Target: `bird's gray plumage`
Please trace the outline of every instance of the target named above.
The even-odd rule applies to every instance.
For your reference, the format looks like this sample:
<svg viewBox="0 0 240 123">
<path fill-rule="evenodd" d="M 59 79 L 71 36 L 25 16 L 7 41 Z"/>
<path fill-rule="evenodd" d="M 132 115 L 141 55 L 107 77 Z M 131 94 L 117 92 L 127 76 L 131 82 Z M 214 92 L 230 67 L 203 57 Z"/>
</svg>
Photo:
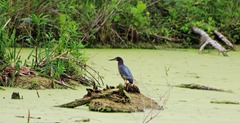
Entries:
<svg viewBox="0 0 240 123">
<path fill-rule="evenodd" d="M 128 80 L 129 82 L 129 83 L 133 84 L 133 77 L 131 73 L 131 72 L 127 66 L 123 65 L 119 65 L 118 68 L 120 74 L 124 80 Z"/>
<path fill-rule="evenodd" d="M 111 61 L 115 60 L 118 61 L 118 67 L 119 73 L 123 79 L 128 81 L 129 83 L 133 84 L 133 77 L 131 72 L 128 67 L 124 65 L 123 59 L 120 57 L 116 57 L 116 58 L 109 60 Z"/>
</svg>

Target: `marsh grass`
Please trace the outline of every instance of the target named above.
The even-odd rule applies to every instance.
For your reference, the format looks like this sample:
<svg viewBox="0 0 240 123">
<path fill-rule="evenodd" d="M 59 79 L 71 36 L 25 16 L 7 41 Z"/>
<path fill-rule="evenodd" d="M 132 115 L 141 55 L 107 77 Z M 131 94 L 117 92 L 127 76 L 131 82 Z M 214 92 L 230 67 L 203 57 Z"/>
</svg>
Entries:
<svg viewBox="0 0 240 123">
<path fill-rule="evenodd" d="M 62 20 L 59 27 L 58 38 L 55 38 L 53 32 L 46 29 L 50 21 L 50 17 L 43 13 L 40 14 L 32 14 L 28 17 L 20 19 L 20 23 L 21 22 L 25 24 L 21 31 L 27 32 L 19 36 L 19 29 L 18 31 L 7 28 L 3 29 L 0 36 L 1 40 L 1 51 L 0 56 L 1 60 L 4 65 L 3 69 L 6 67 L 11 66 L 14 71 L 12 76 L 9 78 L 10 82 L 8 85 L 12 87 L 16 80 L 15 76 L 19 73 L 21 66 L 27 66 L 36 71 L 42 76 L 50 78 L 59 80 L 67 76 L 73 79 L 79 77 L 84 77 L 85 70 L 81 68 L 85 63 L 86 65 L 87 57 L 81 51 L 84 47 L 82 43 L 78 41 L 79 37 L 78 36 L 77 27 L 77 23 L 71 19 L 67 14 L 65 18 L 58 17 Z M 21 48 L 26 45 L 27 45 L 33 48 L 28 57 L 22 63 L 21 54 Z M 24 42 L 22 46 L 17 43 L 19 39 L 28 41 Z M 76 66 L 76 61 L 82 64 L 82 66 Z M 84 80 L 88 79 L 81 79 Z"/>
</svg>

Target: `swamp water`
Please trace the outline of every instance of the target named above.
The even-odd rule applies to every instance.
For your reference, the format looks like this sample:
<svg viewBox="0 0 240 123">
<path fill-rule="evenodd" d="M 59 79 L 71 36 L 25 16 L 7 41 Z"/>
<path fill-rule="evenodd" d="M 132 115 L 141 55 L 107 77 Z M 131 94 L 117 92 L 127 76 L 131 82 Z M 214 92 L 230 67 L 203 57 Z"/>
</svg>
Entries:
<svg viewBox="0 0 240 123">
<path fill-rule="evenodd" d="M 198 50 L 129 50 L 95 49 L 86 49 L 85 53 L 89 55 L 89 60 L 88 64 L 98 71 L 104 78 L 104 83 L 108 85 L 117 85 L 124 82 L 118 73 L 117 66 L 117 62 L 107 60 L 120 55 L 124 60 L 125 64 L 129 67 L 133 75 L 136 80 L 135 83 L 140 89 L 141 93 L 157 101 L 168 91 L 171 85 L 170 95 L 163 111 L 155 118 L 150 122 L 157 123 L 229 123 L 240 123 L 240 105 L 224 104 L 214 104 L 209 102 L 214 101 L 233 101 L 240 102 L 240 60 L 239 62 L 240 52 L 230 52 L 228 53 L 230 57 L 224 57 L 216 52 L 211 50 L 210 53 L 198 54 Z M 4 88 L 5 91 L 0 90 L 0 123 L 27 123 L 28 111 L 30 111 L 31 123 L 38 122 L 42 123 L 61 122 L 79 122 L 84 119 L 90 119 L 90 122 L 95 123 L 137 123 L 142 122 L 150 110 L 138 113 L 102 113 L 89 111 L 87 106 L 83 106 L 72 109 L 54 107 L 54 106 L 69 102 L 82 97 L 86 94 L 85 87 L 83 86 L 75 90 L 68 89 L 38 90 L 40 97 L 39 99 L 36 93 L 36 90 L 27 90 L 15 88 Z M 184 84 L 194 83 L 227 90 L 232 90 L 234 93 L 230 93 L 200 90 L 194 90 L 174 87 L 174 85 Z M 12 100 L 11 97 L 12 92 L 18 92 L 23 96 L 23 100 Z M 21 51 L 27 56 L 30 51 L 26 50 Z M 162 100 L 168 97 L 164 96 Z"/>
</svg>

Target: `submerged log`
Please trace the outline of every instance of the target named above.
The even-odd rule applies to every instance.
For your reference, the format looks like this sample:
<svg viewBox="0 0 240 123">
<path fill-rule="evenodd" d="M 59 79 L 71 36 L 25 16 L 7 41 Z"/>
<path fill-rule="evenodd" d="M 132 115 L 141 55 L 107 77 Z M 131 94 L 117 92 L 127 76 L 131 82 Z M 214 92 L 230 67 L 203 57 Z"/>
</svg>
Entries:
<svg viewBox="0 0 240 123">
<path fill-rule="evenodd" d="M 228 51 L 216 41 L 211 38 L 210 37 L 206 32 L 196 27 L 192 27 L 192 29 L 193 31 L 201 36 L 201 40 L 205 43 L 203 44 L 202 45 L 199 50 L 200 50 L 200 53 L 208 43 L 209 44 L 210 44 L 221 53 L 225 56 L 228 56 L 226 52 Z"/>
<path fill-rule="evenodd" d="M 57 106 L 58 107 L 73 108 L 87 104 L 89 106 L 89 110 L 93 111 L 108 112 L 127 112 L 144 111 L 145 108 L 162 109 L 160 110 L 164 109 L 156 103 L 156 102 L 149 98 L 141 94 L 137 86 L 129 85 L 125 85 L 130 87 L 125 88 L 121 83 L 117 88 L 109 88 L 109 87 L 102 90 L 88 89 L 90 88 L 86 89 L 87 93 L 83 98 L 74 100 L 74 101 L 64 104 Z M 134 92 L 133 91 L 135 87 L 135 89 L 137 88 L 139 92 Z M 131 92 L 127 92 L 129 91 L 125 89 L 128 89 L 133 92 Z"/>
<path fill-rule="evenodd" d="M 240 102 L 232 101 L 212 101 L 209 103 L 222 104 L 231 104 L 240 105 Z"/>
<path fill-rule="evenodd" d="M 221 92 L 234 93 L 230 90 L 227 90 L 221 89 L 210 87 L 204 85 L 194 84 L 196 83 L 192 83 L 190 84 L 181 84 L 176 86 L 176 87 L 185 88 L 193 89 L 202 90 L 217 91 Z"/>
</svg>

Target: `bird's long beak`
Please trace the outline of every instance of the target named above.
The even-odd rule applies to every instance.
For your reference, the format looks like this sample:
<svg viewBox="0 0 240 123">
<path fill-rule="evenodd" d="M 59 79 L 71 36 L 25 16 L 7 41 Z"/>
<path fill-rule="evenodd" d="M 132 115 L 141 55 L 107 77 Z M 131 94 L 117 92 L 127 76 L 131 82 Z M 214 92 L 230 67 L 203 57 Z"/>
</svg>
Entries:
<svg viewBox="0 0 240 123">
<path fill-rule="evenodd" d="M 109 61 L 116 61 L 116 58 L 112 58 L 114 59 L 110 59 Z"/>
</svg>

